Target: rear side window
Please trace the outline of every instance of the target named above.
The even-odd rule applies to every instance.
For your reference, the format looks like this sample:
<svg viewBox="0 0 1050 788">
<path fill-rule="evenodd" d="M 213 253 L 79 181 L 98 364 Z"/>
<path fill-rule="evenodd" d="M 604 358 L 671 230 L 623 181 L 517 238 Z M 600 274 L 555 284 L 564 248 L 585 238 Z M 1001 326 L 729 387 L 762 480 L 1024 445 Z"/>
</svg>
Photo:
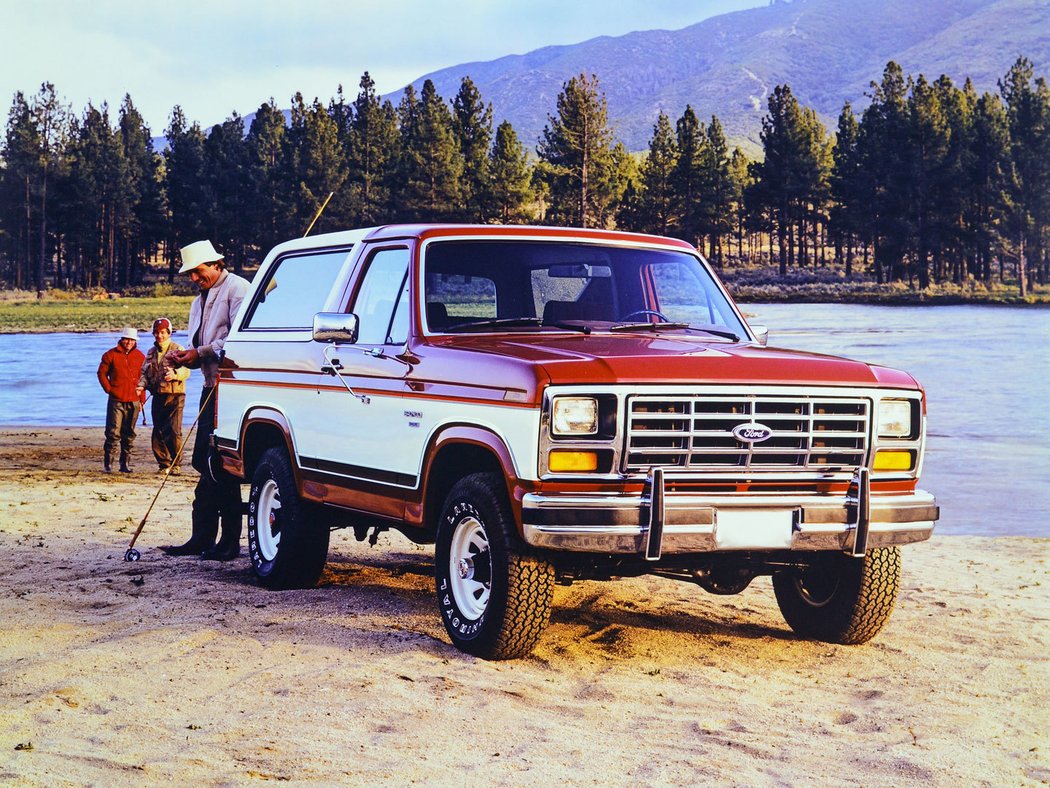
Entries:
<svg viewBox="0 0 1050 788">
<path fill-rule="evenodd" d="M 335 251 L 290 255 L 282 258 L 270 269 L 265 284 L 258 289 L 255 301 L 250 310 L 244 327 L 248 329 L 310 329 L 313 324 L 313 316 L 323 308 L 341 268 L 350 253 L 349 248 Z"/>
</svg>

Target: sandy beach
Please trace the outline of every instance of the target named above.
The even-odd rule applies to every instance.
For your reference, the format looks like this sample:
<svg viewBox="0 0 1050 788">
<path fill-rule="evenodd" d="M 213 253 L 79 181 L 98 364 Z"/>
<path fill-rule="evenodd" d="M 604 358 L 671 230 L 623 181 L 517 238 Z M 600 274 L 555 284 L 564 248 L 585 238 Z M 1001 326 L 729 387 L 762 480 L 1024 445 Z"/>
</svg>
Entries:
<svg viewBox="0 0 1050 788">
<path fill-rule="evenodd" d="M 371 547 L 344 530 L 334 533 L 328 567 L 317 589 L 271 593 L 257 586 L 246 557 L 226 564 L 166 556 L 155 548 L 187 537 L 193 474 L 169 479 L 137 544 L 143 560 L 126 564 L 123 551 L 160 483 L 155 473 L 101 474 L 99 428 L 0 429 L 0 783 L 7 785 L 246 785 L 268 780 L 331 784 L 659 784 L 1034 785 L 1050 783 L 1050 539 L 939 536 L 904 550 L 904 581 L 895 614 L 879 637 L 866 646 L 846 647 L 798 640 L 778 612 L 768 578 L 759 578 L 741 596 L 715 597 L 692 585 L 651 578 L 558 587 L 553 622 L 531 658 L 491 664 L 460 653 L 449 644 L 432 600 L 432 551 L 393 534 Z M 137 467 L 148 471 L 148 430 L 141 430 Z"/>
</svg>

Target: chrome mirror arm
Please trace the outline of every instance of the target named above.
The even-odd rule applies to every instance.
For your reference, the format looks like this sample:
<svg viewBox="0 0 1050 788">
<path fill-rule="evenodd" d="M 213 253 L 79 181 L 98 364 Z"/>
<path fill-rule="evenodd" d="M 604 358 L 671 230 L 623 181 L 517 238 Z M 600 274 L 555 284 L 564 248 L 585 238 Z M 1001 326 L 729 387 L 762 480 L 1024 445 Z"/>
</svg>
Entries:
<svg viewBox="0 0 1050 788">
<path fill-rule="evenodd" d="M 340 372 L 344 367 L 337 358 L 332 358 L 331 354 L 335 348 L 334 343 L 330 343 L 325 346 L 323 353 L 324 364 L 320 368 L 322 373 L 328 374 L 337 377 L 340 382 L 352 396 L 359 400 L 364 404 L 369 404 L 371 400 L 367 395 L 359 394 L 355 392 L 341 375 Z"/>
</svg>

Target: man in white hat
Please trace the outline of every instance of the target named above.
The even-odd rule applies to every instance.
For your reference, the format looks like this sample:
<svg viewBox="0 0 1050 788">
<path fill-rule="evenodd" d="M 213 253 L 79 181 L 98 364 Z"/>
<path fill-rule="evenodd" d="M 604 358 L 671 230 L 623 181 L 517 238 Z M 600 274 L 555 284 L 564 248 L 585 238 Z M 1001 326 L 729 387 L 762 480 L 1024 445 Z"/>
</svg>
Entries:
<svg viewBox="0 0 1050 788">
<path fill-rule="evenodd" d="M 112 473 L 113 451 L 120 442 L 119 470 L 124 473 L 131 473 L 131 455 L 136 434 L 135 429 L 141 402 L 137 386 L 145 355 L 137 349 L 137 329 L 130 327 L 124 327 L 116 346 L 105 352 L 102 357 L 97 372 L 99 382 L 104 391 L 108 394 L 103 463 L 105 473 Z"/>
<path fill-rule="evenodd" d="M 192 465 L 201 475 L 196 487 L 192 509 L 192 530 L 190 539 L 185 544 L 161 548 L 170 555 L 197 555 L 210 560 L 231 560 L 239 556 L 242 510 L 240 483 L 238 479 L 220 470 L 213 474 L 209 469 L 209 444 L 215 421 L 215 387 L 218 382 L 224 344 L 249 285 L 248 281 L 226 270 L 223 258 L 209 240 L 201 240 L 180 249 L 182 263 L 179 273 L 187 275 L 201 292 L 192 303 L 189 320 L 189 348 L 168 356 L 178 365 L 201 369 L 205 381 L 200 402 L 201 411 L 192 456 Z M 214 543 L 221 523 L 220 541 Z"/>
</svg>

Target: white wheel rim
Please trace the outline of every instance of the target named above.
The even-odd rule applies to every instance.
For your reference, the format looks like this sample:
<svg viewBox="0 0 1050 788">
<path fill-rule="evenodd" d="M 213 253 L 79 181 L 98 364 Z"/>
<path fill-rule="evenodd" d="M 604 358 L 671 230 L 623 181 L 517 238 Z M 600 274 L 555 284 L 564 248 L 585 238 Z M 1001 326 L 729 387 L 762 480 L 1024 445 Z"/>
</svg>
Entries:
<svg viewBox="0 0 1050 788">
<path fill-rule="evenodd" d="M 491 591 L 491 568 L 488 539 L 483 526 L 476 518 L 468 516 L 459 522 L 452 537 L 449 558 L 449 574 L 453 596 L 461 614 L 472 620 L 478 619 L 486 610 Z"/>
<path fill-rule="evenodd" d="M 257 510 L 257 524 L 256 528 L 259 552 L 265 561 L 272 561 L 277 555 L 281 538 L 280 528 L 274 529 L 278 525 L 281 506 L 279 487 L 274 480 L 268 479 L 263 485 L 260 491 Z"/>
</svg>

